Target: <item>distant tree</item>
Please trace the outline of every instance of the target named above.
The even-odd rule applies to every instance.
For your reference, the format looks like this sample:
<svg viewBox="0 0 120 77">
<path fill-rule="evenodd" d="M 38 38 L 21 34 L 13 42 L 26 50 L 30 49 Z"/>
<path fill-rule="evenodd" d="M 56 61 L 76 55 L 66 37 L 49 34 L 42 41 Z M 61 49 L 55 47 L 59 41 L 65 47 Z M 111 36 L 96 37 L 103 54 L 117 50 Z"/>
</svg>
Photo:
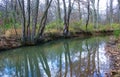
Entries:
<svg viewBox="0 0 120 77">
<path fill-rule="evenodd" d="M 60 0 L 57 0 L 57 4 L 58 14 L 58 18 L 60 22 L 61 20 L 61 13 L 60 4 Z"/>
<path fill-rule="evenodd" d="M 113 21 L 113 0 L 110 0 L 110 17 L 109 15 L 110 19 L 110 25 L 112 25 Z"/>
<path fill-rule="evenodd" d="M 96 25 L 98 29 L 99 19 L 99 4 L 100 0 L 97 0 L 97 17 L 96 22 L 97 24 Z"/>
<path fill-rule="evenodd" d="M 118 20 L 120 24 L 120 0 L 118 0 Z"/>
<path fill-rule="evenodd" d="M 109 17 L 109 11 L 108 0 L 106 2 L 106 23 L 108 23 Z"/>
<path fill-rule="evenodd" d="M 97 27 L 97 12 L 95 6 L 95 0 L 90 0 L 90 1 L 92 4 L 92 9 L 93 7 L 92 14 L 93 18 L 92 16 L 93 19 L 93 23 L 95 30 Z"/>
<path fill-rule="evenodd" d="M 80 2 L 83 2 L 80 0 L 75 0 L 75 1 L 77 4 L 79 16 L 79 20 L 81 20 L 82 19 L 81 8 Z"/>
<path fill-rule="evenodd" d="M 88 31 L 87 26 L 88 28 L 89 20 L 90 16 L 89 18 L 90 12 L 90 0 L 87 0 L 87 11 L 88 13 L 86 23 L 86 31 Z"/>
<path fill-rule="evenodd" d="M 6 0 L 4 1 L 5 5 L 5 15 L 4 13 L 5 16 L 4 23 L 7 23 L 8 21 L 8 0 Z"/>
</svg>

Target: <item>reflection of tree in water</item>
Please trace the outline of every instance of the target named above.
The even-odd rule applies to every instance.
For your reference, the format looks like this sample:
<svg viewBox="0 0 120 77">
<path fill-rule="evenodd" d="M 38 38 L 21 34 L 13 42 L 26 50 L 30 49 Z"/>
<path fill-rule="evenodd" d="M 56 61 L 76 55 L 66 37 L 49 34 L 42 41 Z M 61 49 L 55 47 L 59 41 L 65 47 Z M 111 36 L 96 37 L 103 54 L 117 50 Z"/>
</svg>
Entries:
<svg viewBox="0 0 120 77">
<path fill-rule="evenodd" d="M 78 49 L 77 51 L 79 52 L 75 53 L 77 52 L 74 53 L 74 50 L 72 53 L 71 51 L 69 47 L 70 47 L 70 44 L 68 42 L 64 42 L 64 44 L 63 44 L 65 52 L 64 53 L 65 65 L 64 63 L 65 67 L 62 67 L 62 54 L 60 54 L 59 58 L 60 56 L 59 62 L 60 64 L 58 73 L 60 74 L 56 76 L 60 77 L 64 76 L 65 77 L 73 77 L 71 76 L 80 77 L 86 77 L 90 76 L 94 77 L 93 74 L 94 76 L 94 72 L 96 68 L 95 60 L 96 54 L 97 51 L 98 53 L 99 44 L 97 42 L 91 43 L 87 42 L 89 41 L 87 40 L 85 41 L 83 42 L 85 43 L 82 43 L 76 44 L 78 45 Z M 76 58 L 78 59 L 74 61 L 73 59 Z M 76 54 L 80 54 L 77 56 L 76 55 Z M 63 70 L 65 69 L 65 71 L 61 71 Z M 83 45 L 83 44 L 84 44 L 84 48 Z M 75 50 L 77 49 L 72 49 Z M 75 58 L 72 58 L 73 57 Z"/>
<path fill-rule="evenodd" d="M 13 61 L 14 57 L 8 57 L 6 58 L 9 62 L 8 61 L 6 65 L 6 63 L 2 63 L 5 64 L 3 68 L 3 69 L 7 69 L 9 71 L 12 69 L 14 69 L 11 71 L 15 72 L 10 74 L 12 77 L 16 76 L 19 77 L 42 77 L 46 76 L 44 74 L 44 70 L 46 74 L 48 77 L 51 77 L 50 70 L 47 62 L 48 62 L 44 54 L 44 50 L 43 49 L 39 49 L 42 50 L 37 52 L 37 50 L 31 50 L 30 52 L 29 53 L 27 50 L 24 52 L 22 52 L 22 55 L 18 55 L 18 57 L 16 54 L 15 58 L 16 56 L 15 61 L 14 59 Z M 33 52 L 31 52 L 32 51 L 36 51 L 35 52 L 33 55 Z M 10 68 L 9 70 L 8 67 L 5 66 L 9 66 Z M 9 73 L 7 74 L 6 72 L 6 75 L 10 75 L 9 74 Z M 13 64 L 13 65 L 11 64 L 12 62 Z M 1 69 L 0 72 L 1 74 Z M 20 52 L 19 50 L 18 52 Z M 3 72 L 4 74 L 4 71 Z"/>
<path fill-rule="evenodd" d="M 70 68 L 70 77 L 72 76 L 72 62 L 70 57 L 70 53 L 69 46 L 68 42 L 64 42 L 64 46 L 63 44 L 65 51 L 65 73 L 64 77 L 67 77 L 68 67 L 69 66 Z M 68 65 L 68 64 L 69 64 L 69 65 Z"/>
<path fill-rule="evenodd" d="M 20 77 L 57 77 L 100 77 L 99 57 L 99 40 L 98 42 L 96 38 L 96 40 L 92 41 L 88 39 L 87 39 L 83 41 L 73 41 L 75 42 L 69 41 L 63 41 L 57 44 L 57 43 L 48 47 L 44 46 L 45 47 L 29 48 L 28 48 L 23 51 L 24 49 L 18 49 L 17 52 L 14 52 L 12 50 L 10 55 L 9 53 L 7 57 L 6 53 L 3 58 L 3 56 L 0 56 L 0 73 L 7 73 L 7 74 L 12 76 L 13 77 L 15 76 Z M 5 70 L 6 69 L 10 72 L 6 72 Z M 0 75 L 0 76 L 4 76 L 2 75 Z M 56 49 L 55 47 L 56 45 Z"/>
<path fill-rule="evenodd" d="M 93 46 L 92 48 L 92 45 L 88 45 L 87 39 L 85 42 L 85 47 L 83 48 L 81 44 L 80 47 L 79 46 L 80 50 L 79 54 L 80 52 L 79 59 L 78 60 L 74 62 L 74 66 L 76 66 L 73 68 L 77 68 L 73 70 L 75 70 L 76 77 L 80 77 L 80 76 L 84 77 L 88 77 L 88 76 L 92 75 L 93 71 L 94 73 L 95 65 L 95 54 L 96 52 Z M 82 51 L 85 50 L 84 52 Z M 76 67 L 77 66 L 79 67 Z"/>
</svg>

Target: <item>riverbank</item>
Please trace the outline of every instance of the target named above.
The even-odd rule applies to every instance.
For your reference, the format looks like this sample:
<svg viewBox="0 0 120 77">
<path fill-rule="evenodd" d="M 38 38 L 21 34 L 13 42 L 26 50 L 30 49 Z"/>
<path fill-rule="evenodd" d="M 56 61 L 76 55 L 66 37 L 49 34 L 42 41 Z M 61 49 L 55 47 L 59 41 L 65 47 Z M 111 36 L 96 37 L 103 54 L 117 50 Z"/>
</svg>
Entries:
<svg viewBox="0 0 120 77">
<path fill-rule="evenodd" d="M 17 48 L 23 45 L 21 44 L 19 39 L 9 37 L 1 36 L 0 39 L 0 51 L 2 51 L 12 49 Z"/>
<path fill-rule="evenodd" d="M 113 30 L 106 30 L 108 31 L 101 30 L 103 31 L 98 31 L 88 32 L 84 31 L 76 32 L 70 32 L 70 35 L 66 37 L 65 38 L 62 34 L 54 33 L 48 33 L 44 34 L 43 38 L 39 39 L 37 42 L 37 44 L 40 44 L 55 40 L 68 38 L 72 38 L 77 37 L 82 38 L 94 36 L 109 35 L 113 34 Z M 19 38 L 16 39 L 15 37 L 10 37 L 0 36 L 0 51 L 9 50 L 7 49 L 12 49 L 16 48 L 21 47 L 23 46 Z"/>
<path fill-rule="evenodd" d="M 108 56 L 109 56 L 110 62 L 110 71 L 111 77 L 120 77 L 120 38 L 117 39 L 113 37 L 109 38 L 111 39 L 107 44 L 105 48 L 106 51 Z"/>
</svg>

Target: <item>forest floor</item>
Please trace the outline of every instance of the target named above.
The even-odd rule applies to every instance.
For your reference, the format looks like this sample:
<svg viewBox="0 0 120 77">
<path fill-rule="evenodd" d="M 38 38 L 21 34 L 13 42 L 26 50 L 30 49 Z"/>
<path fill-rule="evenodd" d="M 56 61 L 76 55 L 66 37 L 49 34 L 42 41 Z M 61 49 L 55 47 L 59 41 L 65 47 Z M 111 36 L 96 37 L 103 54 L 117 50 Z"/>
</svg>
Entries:
<svg viewBox="0 0 120 77">
<path fill-rule="evenodd" d="M 106 51 L 108 56 L 109 56 L 110 62 L 110 72 L 111 76 L 109 77 L 120 77 L 120 38 L 116 39 L 113 37 L 111 39 L 107 44 L 105 48 Z"/>
</svg>

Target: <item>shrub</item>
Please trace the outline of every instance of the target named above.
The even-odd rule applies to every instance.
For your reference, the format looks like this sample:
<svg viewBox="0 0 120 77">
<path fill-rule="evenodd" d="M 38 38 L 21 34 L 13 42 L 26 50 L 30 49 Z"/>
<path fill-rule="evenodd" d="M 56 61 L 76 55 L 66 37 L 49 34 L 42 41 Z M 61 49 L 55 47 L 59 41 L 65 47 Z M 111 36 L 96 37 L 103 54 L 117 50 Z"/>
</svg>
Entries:
<svg viewBox="0 0 120 77">
<path fill-rule="evenodd" d="M 51 22 L 46 25 L 46 29 L 56 29 L 60 30 L 63 29 L 63 22 L 62 22 L 58 20 Z"/>
<path fill-rule="evenodd" d="M 81 23 L 78 21 L 74 21 L 72 22 L 72 20 L 70 23 L 70 27 L 76 29 L 80 28 Z"/>
<path fill-rule="evenodd" d="M 115 30 L 114 33 L 114 34 L 117 39 L 120 35 L 120 30 Z"/>
</svg>

